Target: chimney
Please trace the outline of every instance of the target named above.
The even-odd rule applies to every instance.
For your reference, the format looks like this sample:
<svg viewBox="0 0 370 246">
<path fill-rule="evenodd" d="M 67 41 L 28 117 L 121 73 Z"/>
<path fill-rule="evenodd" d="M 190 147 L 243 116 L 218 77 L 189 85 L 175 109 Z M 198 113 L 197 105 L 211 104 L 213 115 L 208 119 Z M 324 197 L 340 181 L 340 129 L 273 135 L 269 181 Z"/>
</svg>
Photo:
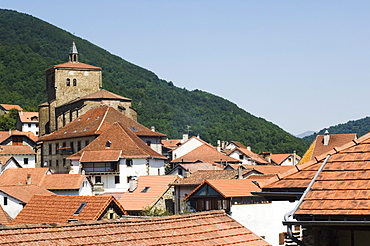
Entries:
<svg viewBox="0 0 370 246">
<path fill-rule="evenodd" d="M 251 151 L 251 146 L 249 145 L 247 145 L 247 150 Z"/>
<path fill-rule="evenodd" d="M 212 164 L 212 170 L 216 170 L 216 165 L 214 164 Z"/>
<path fill-rule="evenodd" d="M 185 178 L 186 178 L 190 177 L 190 173 L 187 169 L 187 171 L 185 171 Z"/>
<path fill-rule="evenodd" d="M 131 179 L 129 181 L 129 192 L 133 192 L 137 187 L 137 182 L 138 184 L 137 180 Z"/>
<path fill-rule="evenodd" d="M 328 130 L 326 130 L 324 134 L 323 141 L 324 146 L 327 146 L 329 144 L 330 136 Z"/>
<path fill-rule="evenodd" d="M 296 163 L 296 152 L 294 149 L 293 156 L 293 164 L 295 167 Z"/>
<path fill-rule="evenodd" d="M 219 140 L 217 140 L 217 151 L 220 152 L 221 152 L 221 141 Z"/>
<path fill-rule="evenodd" d="M 183 133 L 183 139 L 182 137 L 181 143 L 183 143 L 187 141 L 189 136 L 188 133 Z"/>
<path fill-rule="evenodd" d="M 151 131 L 155 132 L 155 126 L 151 126 Z"/>
<path fill-rule="evenodd" d="M 238 179 L 242 179 L 243 178 L 242 173 L 242 167 L 240 164 L 238 167 Z"/>
<path fill-rule="evenodd" d="M 27 177 L 26 184 L 29 185 L 32 183 L 31 180 L 31 174 L 27 174 Z"/>
</svg>

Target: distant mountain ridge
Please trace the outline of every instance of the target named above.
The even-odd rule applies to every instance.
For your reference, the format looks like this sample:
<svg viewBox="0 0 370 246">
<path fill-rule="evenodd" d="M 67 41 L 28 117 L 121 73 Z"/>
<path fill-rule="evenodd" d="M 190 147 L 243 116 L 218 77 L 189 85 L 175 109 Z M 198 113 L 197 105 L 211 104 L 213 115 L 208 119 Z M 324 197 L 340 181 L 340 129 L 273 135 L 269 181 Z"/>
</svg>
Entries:
<svg viewBox="0 0 370 246">
<path fill-rule="evenodd" d="M 307 131 L 305 132 L 304 132 L 298 135 L 296 135 L 296 137 L 301 138 L 303 138 L 307 136 L 311 135 L 315 133 L 314 131 Z"/>
<path fill-rule="evenodd" d="M 318 132 L 305 137 L 302 139 L 310 143 L 315 139 L 317 135 L 323 135 L 327 129 L 330 135 L 331 134 L 339 134 L 356 133 L 358 138 L 364 135 L 369 132 L 370 132 L 370 116 L 356 120 L 352 120 L 345 123 L 340 124 L 326 128 L 323 129 Z"/>
<path fill-rule="evenodd" d="M 291 153 L 295 150 L 302 155 L 308 146 L 306 142 L 293 136 L 272 123 L 262 118 L 255 117 L 231 102 L 222 98 L 200 90 L 190 91 L 184 88 L 178 88 L 172 83 L 158 78 L 153 72 L 130 63 L 117 56 L 113 55 L 89 42 L 37 18 L 10 10 L 0 10 L 0 90 L 2 94 L 0 103 L 17 104 L 37 109 L 37 105 L 46 101 L 45 84 L 45 70 L 54 65 L 66 62 L 68 58 L 68 52 L 73 40 L 75 41 L 79 52 L 79 61 L 103 68 L 103 88 L 117 94 L 133 99 L 133 107 L 137 109 L 139 122 L 147 127 L 155 126 L 156 130 L 166 134 L 170 138 L 181 138 L 182 133 L 190 126 L 191 135 L 200 134 L 201 138 L 215 145 L 218 139 L 226 141 L 237 141 L 251 145 L 254 151 L 269 151 L 275 153 Z"/>
</svg>

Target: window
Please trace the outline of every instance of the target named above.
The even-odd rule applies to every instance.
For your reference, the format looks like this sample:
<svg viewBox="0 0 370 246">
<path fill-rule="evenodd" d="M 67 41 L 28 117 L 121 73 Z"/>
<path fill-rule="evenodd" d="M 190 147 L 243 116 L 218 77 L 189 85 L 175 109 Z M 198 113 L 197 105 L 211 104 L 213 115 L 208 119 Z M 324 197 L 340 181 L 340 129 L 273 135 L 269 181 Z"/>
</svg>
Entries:
<svg viewBox="0 0 370 246">
<path fill-rule="evenodd" d="M 66 86 L 70 86 L 70 79 L 68 77 L 66 80 Z"/>
<path fill-rule="evenodd" d="M 59 167 L 59 160 L 56 160 L 56 167 Z"/>
<path fill-rule="evenodd" d="M 101 183 L 101 176 L 95 176 L 95 183 Z"/>
<path fill-rule="evenodd" d="M 74 153 L 74 143 L 72 142 L 70 142 L 70 148 L 73 153 Z"/>
<path fill-rule="evenodd" d="M 81 149 L 81 141 L 78 141 L 77 144 L 77 151 L 80 151 Z"/>
<path fill-rule="evenodd" d="M 244 155 L 243 157 L 243 155 L 239 155 L 239 159 L 242 160 L 243 160 Z"/>
<path fill-rule="evenodd" d="M 4 197 L 3 202 L 4 205 L 8 205 L 8 198 L 6 197 Z"/>
<path fill-rule="evenodd" d="M 77 84 L 77 80 L 75 79 L 73 79 L 73 86 L 76 86 Z"/>
<path fill-rule="evenodd" d="M 57 142 L 55 145 L 55 154 L 59 153 L 58 152 L 59 144 Z"/>
<path fill-rule="evenodd" d="M 52 153 L 52 145 L 50 144 L 48 145 L 49 151 L 49 155 L 53 154 Z"/>
<path fill-rule="evenodd" d="M 63 158 L 63 167 L 66 168 L 66 160 L 67 159 Z"/>
<path fill-rule="evenodd" d="M 30 122 L 28 125 L 29 129 L 31 126 Z"/>
<path fill-rule="evenodd" d="M 131 167 L 133 164 L 133 160 L 131 159 L 126 159 L 126 165 L 127 167 Z"/>
<path fill-rule="evenodd" d="M 74 216 L 78 216 L 84 207 L 86 206 L 87 202 L 82 202 L 73 215 Z"/>
<path fill-rule="evenodd" d="M 85 147 L 89 144 L 89 140 L 85 140 Z"/>
<path fill-rule="evenodd" d="M 106 141 L 106 146 L 105 144 L 106 148 L 110 148 L 111 146 L 111 141 L 107 140 L 109 141 Z"/>
<path fill-rule="evenodd" d="M 140 192 L 142 193 L 146 193 L 149 189 L 151 187 L 146 187 Z"/>
<path fill-rule="evenodd" d="M 146 144 L 149 146 L 151 146 L 151 141 L 146 141 Z"/>
<path fill-rule="evenodd" d="M 119 184 L 120 182 L 120 176 L 115 176 L 115 184 Z"/>
<path fill-rule="evenodd" d="M 28 158 L 24 158 L 24 163 L 25 165 L 30 164 L 28 162 Z"/>
</svg>

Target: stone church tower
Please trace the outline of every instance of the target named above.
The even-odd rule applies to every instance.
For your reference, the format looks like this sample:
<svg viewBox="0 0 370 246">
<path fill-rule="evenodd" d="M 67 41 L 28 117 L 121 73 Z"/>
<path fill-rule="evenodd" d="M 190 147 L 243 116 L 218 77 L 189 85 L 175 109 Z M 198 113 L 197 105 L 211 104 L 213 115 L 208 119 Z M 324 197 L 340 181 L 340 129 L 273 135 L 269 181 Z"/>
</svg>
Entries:
<svg viewBox="0 0 370 246">
<path fill-rule="evenodd" d="M 46 80 L 47 102 L 39 105 L 39 118 L 40 136 L 50 133 L 64 126 L 93 107 L 106 106 L 110 106 L 114 107 L 132 119 L 136 120 L 137 116 L 136 112 L 131 106 L 131 99 L 120 96 L 102 89 L 102 68 L 79 62 L 78 52 L 74 41 L 69 54 L 69 61 L 65 63 L 54 66 L 46 70 Z"/>
</svg>

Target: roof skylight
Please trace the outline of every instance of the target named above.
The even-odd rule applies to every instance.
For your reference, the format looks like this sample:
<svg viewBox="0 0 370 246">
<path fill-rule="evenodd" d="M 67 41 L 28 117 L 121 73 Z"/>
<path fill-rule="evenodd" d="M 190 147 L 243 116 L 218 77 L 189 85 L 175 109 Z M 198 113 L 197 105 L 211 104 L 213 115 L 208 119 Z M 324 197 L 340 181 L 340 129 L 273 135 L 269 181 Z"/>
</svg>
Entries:
<svg viewBox="0 0 370 246">
<path fill-rule="evenodd" d="M 142 193 L 146 193 L 150 187 L 146 187 L 140 192 Z"/>
<path fill-rule="evenodd" d="M 134 131 L 138 131 L 135 127 L 131 127 L 132 130 Z"/>
<path fill-rule="evenodd" d="M 82 202 L 78 208 L 73 215 L 74 216 L 78 216 L 84 207 L 86 206 L 87 202 Z"/>
</svg>

